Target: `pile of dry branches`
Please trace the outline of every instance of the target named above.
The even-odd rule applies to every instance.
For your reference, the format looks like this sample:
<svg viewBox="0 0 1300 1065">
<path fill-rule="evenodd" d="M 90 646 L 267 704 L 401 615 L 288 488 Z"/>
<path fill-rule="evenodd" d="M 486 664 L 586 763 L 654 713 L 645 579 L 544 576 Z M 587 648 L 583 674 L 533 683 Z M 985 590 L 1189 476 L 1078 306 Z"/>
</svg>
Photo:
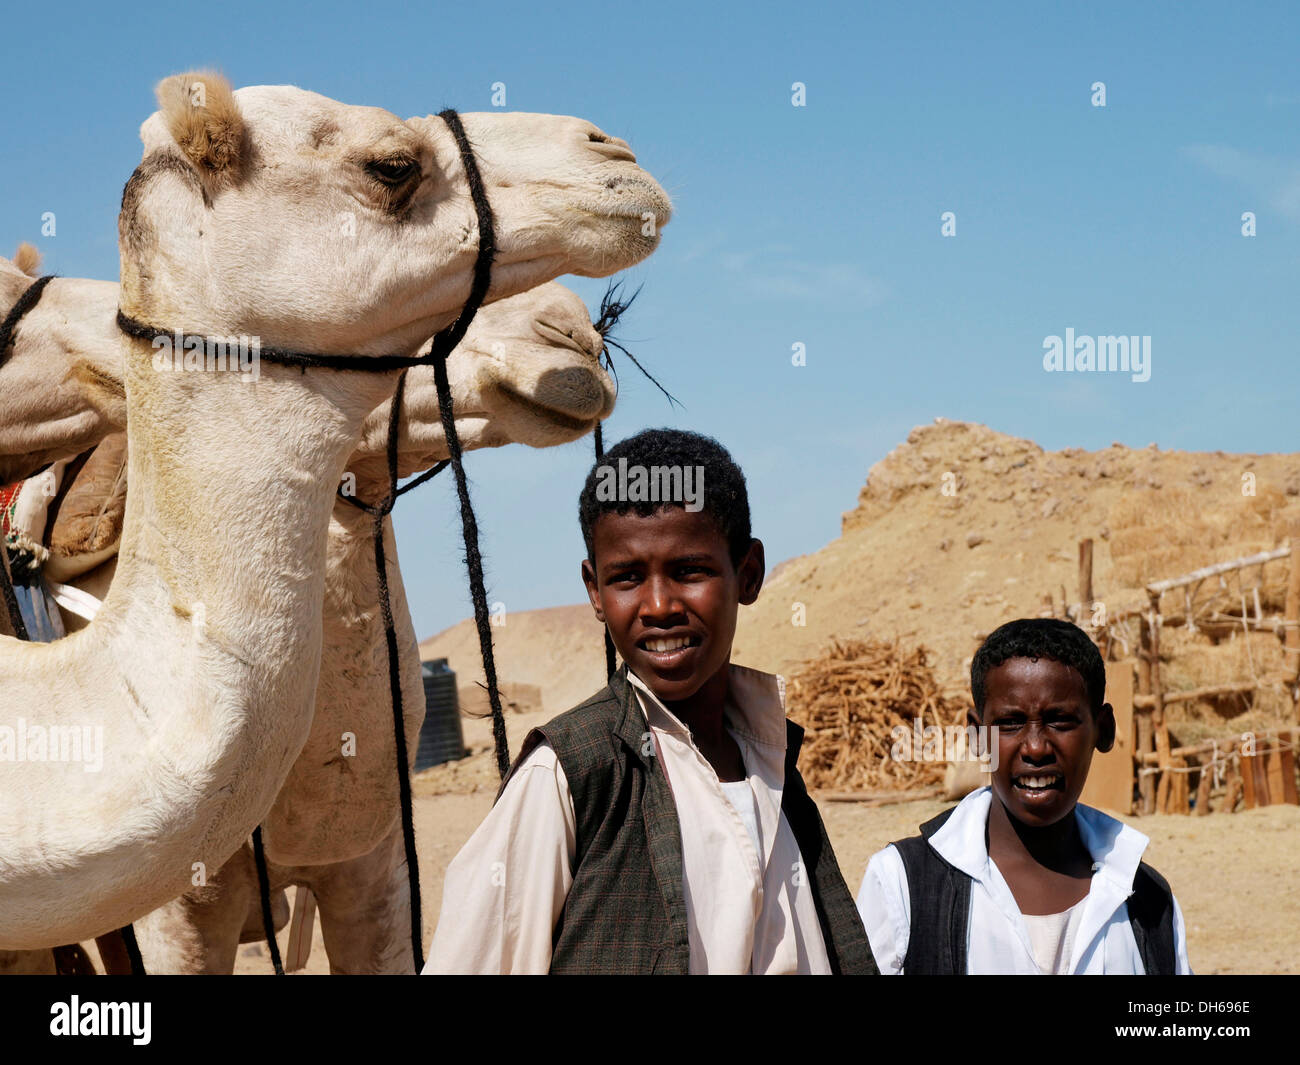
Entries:
<svg viewBox="0 0 1300 1065">
<path fill-rule="evenodd" d="M 895 759 L 890 755 L 896 741 L 896 725 L 913 734 L 915 720 L 942 728 L 964 722 L 965 701 L 944 695 L 933 674 L 925 647 L 906 649 L 899 643 L 878 641 L 837 641 L 819 657 L 807 662 L 791 675 L 788 693 L 788 715 L 807 731 L 799 758 L 800 771 L 808 787 L 852 791 L 904 790 L 942 783 L 945 763 Z"/>
</svg>

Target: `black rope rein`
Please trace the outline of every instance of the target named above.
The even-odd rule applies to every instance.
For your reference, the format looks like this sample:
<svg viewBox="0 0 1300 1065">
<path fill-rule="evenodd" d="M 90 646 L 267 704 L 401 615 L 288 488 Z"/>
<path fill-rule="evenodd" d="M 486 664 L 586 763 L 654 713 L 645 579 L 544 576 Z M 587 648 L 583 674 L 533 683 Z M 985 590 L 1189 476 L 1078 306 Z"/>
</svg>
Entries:
<svg viewBox="0 0 1300 1065">
<path fill-rule="evenodd" d="M 274 922 L 270 895 L 269 874 L 262 837 L 261 825 L 253 830 L 252 841 L 256 871 L 259 888 L 259 899 L 265 936 L 275 975 L 285 975 L 274 928 Z"/>
</svg>

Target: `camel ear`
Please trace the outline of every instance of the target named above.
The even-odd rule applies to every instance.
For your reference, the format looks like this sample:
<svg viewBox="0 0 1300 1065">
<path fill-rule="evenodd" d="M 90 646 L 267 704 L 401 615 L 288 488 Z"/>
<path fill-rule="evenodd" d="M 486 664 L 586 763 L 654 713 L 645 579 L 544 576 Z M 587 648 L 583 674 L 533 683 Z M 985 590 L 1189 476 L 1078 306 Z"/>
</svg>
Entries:
<svg viewBox="0 0 1300 1065">
<path fill-rule="evenodd" d="M 42 258 L 41 254 L 38 249 L 28 242 L 21 242 L 18 247 L 12 260 L 15 267 L 28 276 L 35 277 L 39 274 Z"/>
<path fill-rule="evenodd" d="M 222 75 L 209 71 L 195 71 L 169 77 L 158 84 L 156 91 L 164 124 L 171 136 L 191 163 L 204 175 L 222 181 L 232 180 L 238 176 L 244 154 L 245 126 L 229 82 Z"/>
</svg>

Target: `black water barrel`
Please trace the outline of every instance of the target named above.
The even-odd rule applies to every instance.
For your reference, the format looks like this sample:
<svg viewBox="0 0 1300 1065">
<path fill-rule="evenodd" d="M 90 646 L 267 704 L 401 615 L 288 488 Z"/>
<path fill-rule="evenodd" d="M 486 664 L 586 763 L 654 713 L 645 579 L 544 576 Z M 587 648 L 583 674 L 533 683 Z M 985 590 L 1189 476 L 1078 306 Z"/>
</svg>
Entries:
<svg viewBox="0 0 1300 1065">
<path fill-rule="evenodd" d="M 422 675 L 426 701 L 426 716 L 421 729 L 414 768 L 416 772 L 444 762 L 461 758 L 465 755 L 462 729 L 459 711 L 455 674 L 449 667 L 446 659 L 435 659 L 421 663 Z"/>
</svg>

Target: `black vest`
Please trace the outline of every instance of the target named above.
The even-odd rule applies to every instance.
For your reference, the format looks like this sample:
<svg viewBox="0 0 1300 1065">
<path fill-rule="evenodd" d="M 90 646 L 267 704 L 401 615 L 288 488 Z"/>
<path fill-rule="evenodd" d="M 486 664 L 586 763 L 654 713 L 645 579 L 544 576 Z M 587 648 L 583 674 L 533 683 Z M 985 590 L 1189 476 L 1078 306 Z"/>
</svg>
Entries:
<svg viewBox="0 0 1300 1065">
<path fill-rule="evenodd" d="M 955 806 L 921 825 L 921 835 L 894 842 L 904 862 L 908 883 L 911 913 L 911 923 L 907 953 L 902 966 L 904 975 L 966 975 L 972 878 L 946 861 L 928 842 L 951 815 Z M 1127 899 L 1127 909 L 1146 975 L 1173 975 L 1176 970 L 1172 892 L 1164 878 L 1151 867 L 1141 862 L 1134 883 L 1134 893 Z"/>
<path fill-rule="evenodd" d="M 541 742 L 550 743 L 567 778 L 576 817 L 575 877 L 554 933 L 551 973 L 600 974 L 688 973 L 689 943 L 683 888 L 682 842 L 676 806 L 624 667 L 594 697 L 528 734 L 515 767 Z M 789 721 L 782 809 L 799 846 L 833 973 L 862 974 L 877 972 L 858 911 L 843 879 L 819 815 L 795 766 L 803 731 Z"/>
</svg>

